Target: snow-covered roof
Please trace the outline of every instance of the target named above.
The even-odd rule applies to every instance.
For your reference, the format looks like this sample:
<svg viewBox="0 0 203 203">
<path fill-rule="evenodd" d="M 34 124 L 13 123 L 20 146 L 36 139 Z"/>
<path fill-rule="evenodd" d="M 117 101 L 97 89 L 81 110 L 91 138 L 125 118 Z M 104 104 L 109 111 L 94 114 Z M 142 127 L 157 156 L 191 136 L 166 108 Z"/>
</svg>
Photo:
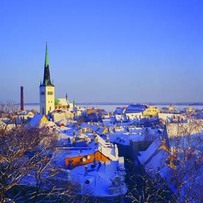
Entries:
<svg viewBox="0 0 203 203">
<path fill-rule="evenodd" d="M 130 145 L 130 141 L 136 142 L 143 141 L 150 141 L 160 136 L 157 132 L 158 129 L 153 129 L 149 127 L 150 128 L 142 128 L 129 126 L 124 129 L 125 130 L 119 131 L 115 131 L 115 133 L 111 132 L 111 134 L 109 134 L 109 139 L 111 142 L 120 144 L 125 145 Z"/>
<path fill-rule="evenodd" d="M 95 124 L 82 123 L 80 126 L 80 128 L 88 128 L 92 130 L 94 132 L 96 132 L 99 128 L 99 126 Z"/>
<path fill-rule="evenodd" d="M 99 143 L 98 150 L 104 155 L 112 160 L 118 160 L 118 150 L 117 145 L 115 145 L 111 143 L 109 143 L 107 142 L 98 135 L 97 135 L 95 139 Z"/>
<path fill-rule="evenodd" d="M 82 156 L 89 156 L 87 155 L 92 154 L 94 153 L 94 149 L 93 148 L 85 147 L 59 147 L 57 150 L 57 152 L 55 152 L 54 157 L 54 163 L 59 166 L 61 167 L 65 167 L 65 162 L 66 158 Z"/>
<path fill-rule="evenodd" d="M 123 195 L 127 192 L 127 189 L 123 178 L 124 174 L 119 172 L 119 165 L 118 161 L 111 161 L 113 162 L 105 163 L 96 163 L 92 169 L 92 164 L 89 164 L 85 166 L 81 166 L 73 169 L 70 174 L 71 175 L 71 179 L 72 181 L 80 183 L 82 187 L 81 188 L 81 194 L 84 194 L 92 196 L 103 197 L 112 197 L 116 196 Z"/>
<path fill-rule="evenodd" d="M 141 156 L 138 157 L 141 163 L 144 164 L 150 159 L 150 156 L 151 158 L 153 154 L 158 150 L 162 143 L 162 142 L 159 138 L 157 139 L 153 142 L 152 143 L 147 149 L 147 150 L 143 152 Z"/>
<path fill-rule="evenodd" d="M 48 121 L 44 115 L 40 114 L 35 114 L 32 118 L 29 123 L 31 127 L 37 127 L 40 123 L 42 120 L 47 121 Z"/>
<path fill-rule="evenodd" d="M 47 120 L 46 116 L 39 114 L 35 114 L 33 118 L 30 120 L 29 125 L 30 127 L 35 128 L 33 127 L 37 127 L 41 128 L 46 127 L 54 129 L 58 128 L 57 127 L 57 125 L 52 121 L 48 121 L 48 118 Z"/>
<path fill-rule="evenodd" d="M 161 139 L 159 138 L 157 138 L 148 148 L 146 151 L 142 152 L 140 156 L 138 156 L 138 158 L 143 165 L 145 165 L 145 169 L 148 171 L 160 171 L 165 165 L 166 167 L 166 161 L 170 154 L 166 147 L 161 147 L 164 146 L 164 145 Z"/>
<path fill-rule="evenodd" d="M 128 146 L 130 145 L 130 141 L 134 141 L 134 142 L 138 141 L 142 141 L 145 140 L 145 136 L 141 134 L 137 133 L 121 132 L 116 132 L 116 133 L 109 135 L 109 138 L 110 142 L 118 143 L 119 144 L 124 145 L 128 145 Z"/>
<path fill-rule="evenodd" d="M 116 115 L 122 115 L 124 111 L 124 107 L 117 107 L 114 112 L 113 114 Z"/>
<path fill-rule="evenodd" d="M 147 107 L 146 105 L 140 104 L 130 104 L 126 109 L 125 113 L 139 113 L 144 111 Z"/>
</svg>

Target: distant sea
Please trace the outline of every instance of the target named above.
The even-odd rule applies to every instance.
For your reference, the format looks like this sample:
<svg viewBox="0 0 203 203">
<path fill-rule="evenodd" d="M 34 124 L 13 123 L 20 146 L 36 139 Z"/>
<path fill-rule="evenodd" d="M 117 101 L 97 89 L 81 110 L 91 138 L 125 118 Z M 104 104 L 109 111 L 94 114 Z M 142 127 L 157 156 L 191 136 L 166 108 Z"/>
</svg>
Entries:
<svg viewBox="0 0 203 203">
<path fill-rule="evenodd" d="M 85 107 L 92 107 L 96 108 L 103 109 L 107 112 L 112 112 L 118 107 L 127 107 L 127 106 L 132 103 L 115 103 L 111 102 L 107 103 L 103 102 L 90 102 L 86 103 L 77 103 L 78 106 Z M 194 108 L 195 109 L 199 110 L 203 110 L 203 103 L 191 103 L 187 102 L 189 103 L 172 103 L 172 105 L 176 107 L 178 110 L 182 110 L 190 106 Z M 39 112 L 40 111 L 39 104 L 40 103 L 26 103 L 25 106 L 25 110 L 31 110 L 33 109 Z M 161 109 L 162 108 L 171 105 L 171 103 L 147 103 L 145 104 L 154 105 Z"/>
</svg>

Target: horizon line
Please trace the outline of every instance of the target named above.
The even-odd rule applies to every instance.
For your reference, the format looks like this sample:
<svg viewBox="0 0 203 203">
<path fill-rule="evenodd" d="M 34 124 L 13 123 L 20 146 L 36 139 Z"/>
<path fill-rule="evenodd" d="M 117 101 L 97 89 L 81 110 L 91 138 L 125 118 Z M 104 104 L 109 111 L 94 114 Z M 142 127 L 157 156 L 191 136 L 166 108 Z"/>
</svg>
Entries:
<svg viewBox="0 0 203 203">
<path fill-rule="evenodd" d="M 76 104 L 81 105 L 124 105 L 137 104 L 141 104 L 158 105 L 203 105 L 203 102 L 76 102 Z M 37 102 L 26 102 L 23 104 L 28 105 L 38 105 L 41 103 Z M 20 105 L 20 103 L 15 104 L 18 105 Z"/>
</svg>

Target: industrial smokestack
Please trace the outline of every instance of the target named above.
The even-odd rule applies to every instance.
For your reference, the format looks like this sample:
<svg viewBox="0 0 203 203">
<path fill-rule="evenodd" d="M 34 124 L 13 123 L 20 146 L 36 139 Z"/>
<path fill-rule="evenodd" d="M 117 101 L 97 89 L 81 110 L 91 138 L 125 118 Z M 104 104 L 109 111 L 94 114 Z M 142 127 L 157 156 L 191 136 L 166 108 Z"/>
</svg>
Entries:
<svg viewBox="0 0 203 203">
<path fill-rule="evenodd" d="M 20 103 L 21 109 L 20 107 L 21 111 L 24 111 L 24 90 L 22 85 L 20 88 Z"/>
</svg>

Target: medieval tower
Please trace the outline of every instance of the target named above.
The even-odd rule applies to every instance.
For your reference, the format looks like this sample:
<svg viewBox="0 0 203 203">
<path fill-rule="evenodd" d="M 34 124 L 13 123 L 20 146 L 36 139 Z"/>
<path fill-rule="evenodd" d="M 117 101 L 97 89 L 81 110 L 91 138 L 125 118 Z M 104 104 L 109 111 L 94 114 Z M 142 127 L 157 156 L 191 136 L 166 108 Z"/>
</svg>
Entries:
<svg viewBox="0 0 203 203">
<path fill-rule="evenodd" d="M 45 57 L 44 72 L 43 83 L 41 83 L 39 88 L 40 90 L 40 113 L 44 115 L 48 115 L 47 114 L 55 109 L 55 90 L 54 86 L 51 81 L 50 76 L 49 61 L 48 56 L 48 52 L 47 43 L 46 45 Z"/>
</svg>

